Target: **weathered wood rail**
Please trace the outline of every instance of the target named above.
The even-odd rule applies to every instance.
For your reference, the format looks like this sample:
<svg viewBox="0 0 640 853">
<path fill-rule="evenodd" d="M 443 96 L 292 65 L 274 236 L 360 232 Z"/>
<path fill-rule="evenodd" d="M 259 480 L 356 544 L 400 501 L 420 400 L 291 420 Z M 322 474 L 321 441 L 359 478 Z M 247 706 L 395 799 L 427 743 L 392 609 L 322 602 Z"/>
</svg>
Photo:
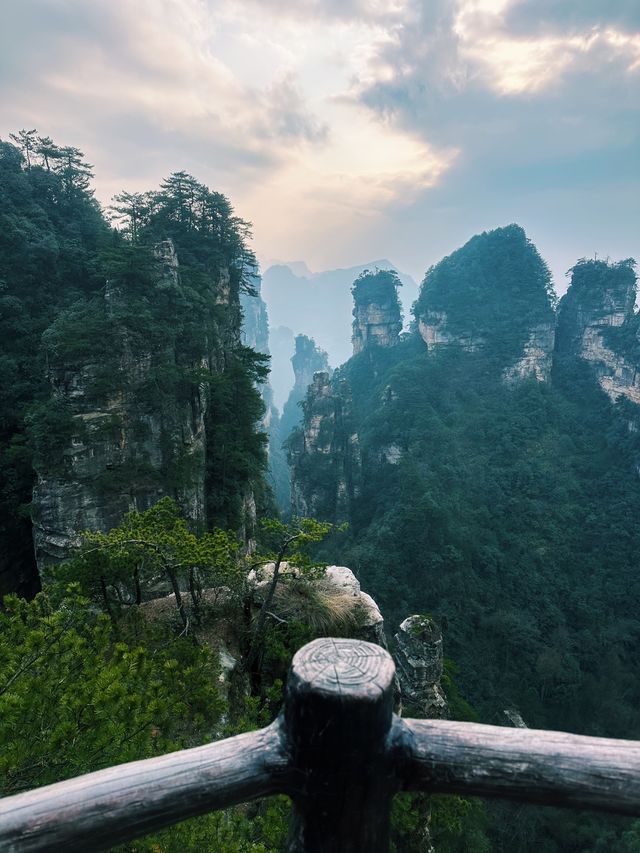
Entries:
<svg viewBox="0 0 640 853">
<path fill-rule="evenodd" d="M 392 714 L 394 663 L 386 651 L 372 644 L 352 640 L 324 639 L 309 643 L 294 656 L 286 690 L 283 714 L 266 729 L 196 748 L 118 766 L 0 800 L 0 851 L 98 851 L 200 814 L 276 793 L 289 794 L 294 804 L 288 848 L 291 853 L 381 853 L 388 849 L 389 817 L 392 798 L 399 791 L 452 792 L 608 811 L 640 816 L 640 742 L 587 737 L 555 732 L 442 721 L 403 720 Z"/>
</svg>

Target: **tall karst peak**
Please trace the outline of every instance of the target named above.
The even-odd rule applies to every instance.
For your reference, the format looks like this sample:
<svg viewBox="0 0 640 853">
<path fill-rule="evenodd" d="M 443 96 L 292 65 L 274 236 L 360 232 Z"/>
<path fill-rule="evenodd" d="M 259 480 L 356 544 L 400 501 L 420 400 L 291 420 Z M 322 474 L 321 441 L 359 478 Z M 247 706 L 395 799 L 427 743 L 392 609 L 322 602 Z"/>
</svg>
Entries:
<svg viewBox="0 0 640 853">
<path fill-rule="evenodd" d="M 549 378 L 554 344 L 554 292 L 548 267 L 520 226 L 513 224 L 472 237 L 464 246 L 445 258 L 427 271 L 414 311 L 420 335 L 430 350 L 436 350 L 444 346 L 456 345 L 469 352 L 483 351 L 497 360 L 505 380 L 510 382 L 529 377 L 544 381 Z"/>
<path fill-rule="evenodd" d="M 628 259 L 616 263 L 600 260 L 580 260 L 571 271 L 571 285 L 559 305 L 556 349 L 559 356 L 580 357 L 592 366 L 599 384 L 613 402 L 620 396 L 640 405 L 640 378 L 637 373 L 640 363 L 640 317 L 634 310 L 637 288 L 634 260 Z"/>
<path fill-rule="evenodd" d="M 351 390 L 348 382 L 332 379 L 328 371 L 315 372 L 302 406 L 303 423 L 293 431 L 288 441 L 288 457 L 291 470 L 291 496 L 294 515 L 313 516 L 339 523 L 350 519 L 351 506 L 358 494 L 361 462 L 358 436 L 354 426 Z M 324 475 L 318 483 L 317 476 L 321 469 Z"/>
<path fill-rule="evenodd" d="M 295 378 L 295 383 L 283 408 L 281 426 L 283 439 L 287 437 L 291 431 L 300 421 L 302 416 L 300 404 L 304 399 L 316 373 L 323 372 L 330 374 L 330 370 L 327 353 L 317 345 L 314 339 L 302 334 L 295 336 L 295 350 L 293 355 L 290 359 Z"/>
<path fill-rule="evenodd" d="M 290 360 L 294 371 L 296 387 L 301 389 L 304 393 L 313 380 L 314 374 L 322 371 L 329 372 L 328 356 L 326 352 L 317 346 L 315 340 L 303 334 L 298 334 L 295 339 L 295 351 Z"/>
<path fill-rule="evenodd" d="M 402 312 L 397 290 L 401 283 L 396 271 L 375 269 L 375 271 L 365 270 L 355 279 L 352 289 L 354 299 L 353 318 L 353 354 L 357 355 L 369 346 L 390 347 L 397 344 L 402 325 Z"/>
</svg>

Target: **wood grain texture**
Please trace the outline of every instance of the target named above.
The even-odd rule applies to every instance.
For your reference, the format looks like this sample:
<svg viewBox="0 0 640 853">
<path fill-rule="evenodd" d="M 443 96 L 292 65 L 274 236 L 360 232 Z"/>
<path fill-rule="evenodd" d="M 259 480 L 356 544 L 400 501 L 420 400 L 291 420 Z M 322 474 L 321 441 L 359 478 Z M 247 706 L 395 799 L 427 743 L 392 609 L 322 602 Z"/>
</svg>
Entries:
<svg viewBox="0 0 640 853">
<path fill-rule="evenodd" d="M 36 851 L 92 851 L 104 850 L 117 843 L 139 837 L 185 819 L 287 789 L 287 761 L 282 742 L 280 720 L 267 728 L 214 743 L 153 758 L 117 766 L 0 800 L 0 849 L 5 853 L 32 853 Z"/>
<path fill-rule="evenodd" d="M 379 646 L 361 641 L 340 639 L 321 639 L 308 644 L 294 656 L 288 680 L 285 701 L 285 725 L 292 763 L 296 772 L 293 815 L 288 850 L 292 853 L 383 853 L 388 850 L 389 818 L 392 798 L 398 787 L 385 745 L 392 721 L 394 664 L 389 654 Z"/>
<path fill-rule="evenodd" d="M 498 797 L 551 805 L 602 810 L 640 816 L 640 741 L 596 738 L 551 731 L 511 728 L 437 720 L 402 720 L 395 718 L 392 738 L 398 763 L 404 765 L 402 772 L 404 789 Z"/>
</svg>

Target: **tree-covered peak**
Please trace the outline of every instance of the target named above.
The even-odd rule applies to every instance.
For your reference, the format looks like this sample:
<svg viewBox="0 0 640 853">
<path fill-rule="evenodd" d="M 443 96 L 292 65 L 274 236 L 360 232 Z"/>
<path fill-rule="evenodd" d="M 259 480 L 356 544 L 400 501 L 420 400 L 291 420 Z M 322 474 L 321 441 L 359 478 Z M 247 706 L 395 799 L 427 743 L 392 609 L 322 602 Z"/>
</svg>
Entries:
<svg viewBox="0 0 640 853">
<path fill-rule="evenodd" d="M 604 342 L 619 355 L 625 355 L 637 364 L 639 346 L 637 334 L 639 316 L 634 311 L 637 289 L 635 262 L 632 258 L 614 262 L 605 260 L 581 258 L 570 270 L 571 282 L 567 292 L 560 301 L 558 315 L 557 352 L 578 354 L 587 348 L 594 357 L 597 350 L 593 337 L 594 331 L 604 334 Z"/>
<path fill-rule="evenodd" d="M 389 302 L 400 305 L 397 294 L 397 289 L 402 283 L 397 272 L 392 269 L 376 269 L 372 271 L 367 269 L 360 273 L 352 285 L 352 292 L 356 306 L 377 303 L 385 304 Z"/>
<path fill-rule="evenodd" d="M 603 300 L 608 292 L 616 292 L 624 298 L 629 299 L 633 296 L 632 305 L 635 300 L 636 287 L 635 260 L 631 258 L 615 262 L 609 260 L 581 258 L 567 273 L 572 275 L 570 288 L 571 298 L 577 297 L 590 299 L 590 301 L 597 303 Z"/>
<path fill-rule="evenodd" d="M 314 371 L 329 370 L 327 353 L 317 346 L 315 340 L 303 334 L 300 334 L 295 337 L 295 351 L 291 361 L 296 378 L 303 375 L 312 375 Z"/>
<path fill-rule="evenodd" d="M 553 323 L 556 298 L 549 269 L 534 245 L 520 226 L 512 224 L 473 237 L 467 243 L 427 271 L 414 310 L 417 321 L 428 324 L 434 316 L 445 326 L 448 342 L 459 340 L 471 341 L 470 349 L 480 348 L 498 355 L 506 362 L 519 356 L 532 330 L 542 324 Z"/>
<path fill-rule="evenodd" d="M 171 174 L 162 181 L 159 189 L 141 193 L 122 192 L 114 197 L 110 210 L 112 220 L 124 236 L 133 244 L 151 245 L 170 237 L 178 249 L 181 261 L 199 270 L 206 275 L 216 275 L 222 267 L 230 269 L 242 290 L 255 295 L 253 283 L 258 262 L 248 244 L 251 234 L 251 225 L 236 215 L 230 202 L 224 195 L 211 189 L 186 172 L 180 171 Z"/>
</svg>

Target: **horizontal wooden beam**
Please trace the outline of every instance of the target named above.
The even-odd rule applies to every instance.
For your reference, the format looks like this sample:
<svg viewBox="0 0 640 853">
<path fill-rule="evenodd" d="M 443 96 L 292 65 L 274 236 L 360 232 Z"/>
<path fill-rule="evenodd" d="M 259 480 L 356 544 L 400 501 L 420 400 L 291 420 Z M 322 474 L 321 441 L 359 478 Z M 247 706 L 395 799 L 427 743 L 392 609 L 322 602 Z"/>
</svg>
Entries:
<svg viewBox="0 0 640 853">
<path fill-rule="evenodd" d="M 125 841 L 143 836 L 185 819 L 286 790 L 288 769 L 282 742 L 280 720 L 267 728 L 203 746 L 105 769 L 0 800 L 0 849 L 5 853 L 33 853 L 40 851 L 100 851 Z"/>
<path fill-rule="evenodd" d="M 597 738 L 552 731 L 503 727 L 437 720 L 403 720 L 396 718 L 392 738 L 401 765 L 405 789 L 504 798 L 541 804 L 608 811 L 640 817 L 640 741 Z"/>
<path fill-rule="evenodd" d="M 294 808 L 289 848 L 293 853 L 331 853 L 364 849 L 381 853 L 385 850 L 391 799 L 399 789 L 515 799 L 526 802 L 608 811 L 640 816 L 640 742 L 588 737 L 556 732 L 434 720 L 405 720 L 392 716 L 393 661 L 380 647 L 354 640 L 322 639 L 305 646 L 295 656 L 285 696 L 284 714 L 268 728 L 207 745 L 114 767 L 0 800 L 0 850 L 10 853 L 102 850 L 198 815 L 277 793 L 291 794 Z"/>
</svg>

